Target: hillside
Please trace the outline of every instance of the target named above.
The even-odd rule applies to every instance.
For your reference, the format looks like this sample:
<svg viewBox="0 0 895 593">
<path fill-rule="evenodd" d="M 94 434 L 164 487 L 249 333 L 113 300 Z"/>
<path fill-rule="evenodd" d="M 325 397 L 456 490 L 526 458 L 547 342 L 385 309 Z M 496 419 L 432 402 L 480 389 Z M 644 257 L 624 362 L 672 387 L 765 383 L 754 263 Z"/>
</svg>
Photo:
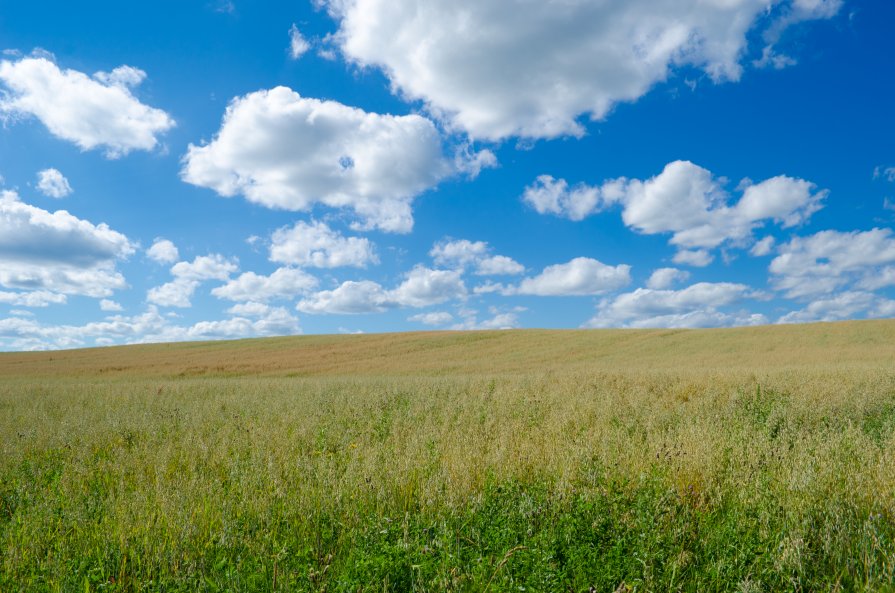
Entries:
<svg viewBox="0 0 895 593">
<path fill-rule="evenodd" d="M 36 353 L 0 353 L 0 591 L 466 592 L 497 591 L 890 591 L 895 578 L 895 320 L 709 330 L 638 330 L 455 332 L 351 336 L 306 336 L 240 341 L 146 345 Z"/>
<path fill-rule="evenodd" d="M 763 370 L 806 368 L 895 366 L 895 319 L 699 330 L 523 330 L 467 332 L 421 332 L 393 334 L 304 336 L 228 341 L 144 345 L 30 353 L 0 353 L 0 377 L 26 376 L 153 376 L 157 377 L 266 375 L 277 376 L 406 375 L 462 375 L 561 372 L 740 369 Z"/>
</svg>

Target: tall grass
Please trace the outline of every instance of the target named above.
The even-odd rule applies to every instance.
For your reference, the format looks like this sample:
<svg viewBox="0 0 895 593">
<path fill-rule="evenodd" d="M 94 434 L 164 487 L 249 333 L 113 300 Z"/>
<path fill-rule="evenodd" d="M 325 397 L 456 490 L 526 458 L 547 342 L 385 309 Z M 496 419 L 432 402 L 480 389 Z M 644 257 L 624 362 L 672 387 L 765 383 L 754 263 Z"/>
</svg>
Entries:
<svg viewBox="0 0 895 593">
<path fill-rule="evenodd" d="M 895 590 L 895 367 L 835 362 L 794 367 L 708 368 L 589 370 L 580 365 L 506 373 L 365 373 L 316 376 L 105 376 L 80 371 L 59 377 L 7 377 L 0 384 L 0 591 L 590 591 L 660 591 Z"/>
</svg>

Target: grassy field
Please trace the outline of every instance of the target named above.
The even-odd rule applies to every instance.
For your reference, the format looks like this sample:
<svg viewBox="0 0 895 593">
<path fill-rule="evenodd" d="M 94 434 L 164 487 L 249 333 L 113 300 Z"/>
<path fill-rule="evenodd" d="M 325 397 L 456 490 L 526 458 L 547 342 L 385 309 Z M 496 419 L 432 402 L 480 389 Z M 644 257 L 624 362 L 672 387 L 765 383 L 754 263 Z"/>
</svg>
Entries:
<svg viewBox="0 0 895 593">
<path fill-rule="evenodd" d="M 530 331 L 303 337 L 0 355 L 0 591 L 612 591 L 895 591 L 895 320 L 720 330 Z"/>
</svg>

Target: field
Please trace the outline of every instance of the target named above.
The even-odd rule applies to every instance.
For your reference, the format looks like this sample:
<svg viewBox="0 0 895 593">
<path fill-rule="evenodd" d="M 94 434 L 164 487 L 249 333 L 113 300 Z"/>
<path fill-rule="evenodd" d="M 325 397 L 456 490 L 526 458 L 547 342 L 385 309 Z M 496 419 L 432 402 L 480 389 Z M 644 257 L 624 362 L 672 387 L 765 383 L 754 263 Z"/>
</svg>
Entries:
<svg viewBox="0 0 895 593">
<path fill-rule="evenodd" d="M 0 591 L 558 591 L 895 591 L 895 320 L 716 330 L 523 331 L 302 337 L 226 342 L 136 346 L 60 352 L 0 354 Z"/>
</svg>

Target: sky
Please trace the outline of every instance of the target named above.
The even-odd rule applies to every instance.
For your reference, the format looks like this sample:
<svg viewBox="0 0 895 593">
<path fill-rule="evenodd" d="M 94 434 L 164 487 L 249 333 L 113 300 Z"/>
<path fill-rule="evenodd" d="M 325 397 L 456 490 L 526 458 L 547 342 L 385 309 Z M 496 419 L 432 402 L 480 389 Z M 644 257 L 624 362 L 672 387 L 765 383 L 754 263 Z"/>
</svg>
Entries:
<svg viewBox="0 0 895 593">
<path fill-rule="evenodd" d="M 457 329 L 653 327 L 715 327 L 895 317 L 895 78 L 893 74 L 895 4 L 881 0 L 257 0 L 0 2 L 0 350 L 56 349 L 130 343 L 308 334 Z"/>
</svg>

